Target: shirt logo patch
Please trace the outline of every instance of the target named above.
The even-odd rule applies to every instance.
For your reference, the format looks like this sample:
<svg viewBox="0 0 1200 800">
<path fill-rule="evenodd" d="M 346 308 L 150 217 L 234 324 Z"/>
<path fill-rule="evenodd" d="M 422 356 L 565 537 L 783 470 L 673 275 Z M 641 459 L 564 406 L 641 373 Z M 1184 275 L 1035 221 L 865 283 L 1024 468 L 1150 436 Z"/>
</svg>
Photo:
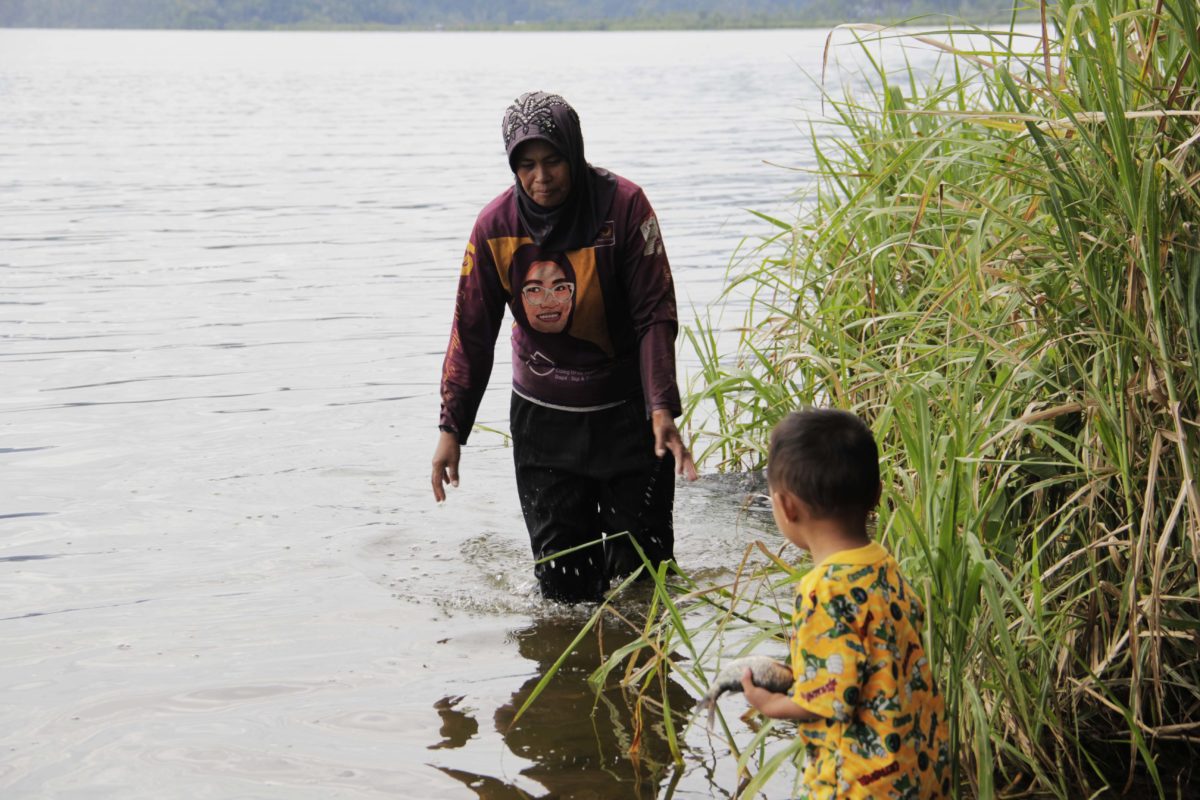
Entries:
<svg viewBox="0 0 1200 800">
<path fill-rule="evenodd" d="M 533 355 L 528 358 L 527 363 L 530 370 L 533 374 L 543 378 L 555 371 L 556 365 L 554 361 L 538 350 Z"/>
<path fill-rule="evenodd" d="M 643 250 L 643 256 L 649 256 L 663 252 L 659 229 L 656 216 L 651 215 L 641 224 L 640 229 L 644 239 L 645 243 Z"/>
<path fill-rule="evenodd" d="M 615 228 L 613 220 L 609 220 L 604 222 L 597 233 L 594 246 L 599 247 L 615 245 Z"/>
<path fill-rule="evenodd" d="M 831 693 L 836 690 L 837 683 L 835 679 L 832 679 L 823 685 L 811 691 L 799 693 L 805 701 L 811 701 L 825 694 Z"/>
<path fill-rule="evenodd" d="M 863 786 L 867 786 L 877 781 L 882 778 L 900 771 L 900 764 L 896 761 L 891 763 L 868 774 L 859 777 L 858 782 Z"/>
</svg>

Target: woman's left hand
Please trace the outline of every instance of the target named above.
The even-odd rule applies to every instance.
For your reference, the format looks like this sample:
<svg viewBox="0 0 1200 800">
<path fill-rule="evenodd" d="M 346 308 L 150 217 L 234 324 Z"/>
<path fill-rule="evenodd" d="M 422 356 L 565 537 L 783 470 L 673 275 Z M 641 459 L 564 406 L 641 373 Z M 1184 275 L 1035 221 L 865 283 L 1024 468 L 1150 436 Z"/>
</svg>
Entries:
<svg viewBox="0 0 1200 800">
<path fill-rule="evenodd" d="M 652 424 L 655 440 L 655 455 L 661 459 L 669 449 L 675 459 L 676 475 L 683 475 L 689 482 L 699 478 L 693 459 L 676 426 L 671 412 L 666 409 L 657 409 L 652 412 Z"/>
</svg>

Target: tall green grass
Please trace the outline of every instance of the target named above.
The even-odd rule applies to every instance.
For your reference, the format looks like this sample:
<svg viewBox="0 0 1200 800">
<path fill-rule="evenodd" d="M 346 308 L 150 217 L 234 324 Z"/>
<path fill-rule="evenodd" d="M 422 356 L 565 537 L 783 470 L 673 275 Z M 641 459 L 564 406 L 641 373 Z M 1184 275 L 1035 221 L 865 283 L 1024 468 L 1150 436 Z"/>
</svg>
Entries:
<svg viewBox="0 0 1200 800">
<path fill-rule="evenodd" d="M 851 409 L 871 421 L 881 448 L 885 490 L 877 530 L 926 597 L 929 646 L 952 724 L 956 774 L 963 797 L 1048 796 L 1075 798 L 1134 785 L 1143 795 L 1184 796 L 1188 771 L 1178 754 L 1200 742 L 1200 225 L 1200 19 L 1195 0 L 1096 0 L 1044 6 L 1043 33 L 893 32 L 846 25 L 859 36 L 918 38 L 943 51 L 950 64 L 933 79 L 887 67 L 864 42 L 870 90 L 827 92 L 830 122 L 811 129 L 818 159 L 815 199 L 796 223 L 776 221 L 778 231 L 730 281 L 728 292 L 751 298 L 735 347 L 722 350 L 728 335 L 703 324 L 689 333 L 703 364 L 688 410 L 700 453 L 722 469 L 759 468 L 772 424 L 797 407 L 816 403 Z M 792 571 L 764 550 L 748 554 L 734 586 L 697 587 L 683 575 L 660 574 L 657 613 L 640 638 L 601 668 L 647 691 L 667 672 L 701 692 L 719 659 L 785 639 Z M 797 752 L 785 729 L 767 724 L 737 755 L 749 797 Z"/>
</svg>

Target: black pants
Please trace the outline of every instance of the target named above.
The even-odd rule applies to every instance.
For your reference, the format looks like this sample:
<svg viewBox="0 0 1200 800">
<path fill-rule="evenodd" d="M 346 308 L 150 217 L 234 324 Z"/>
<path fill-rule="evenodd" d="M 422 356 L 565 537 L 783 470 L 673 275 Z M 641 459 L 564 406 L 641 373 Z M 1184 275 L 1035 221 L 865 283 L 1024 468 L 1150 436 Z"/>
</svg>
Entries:
<svg viewBox="0 0 1200 800">
<path fill-rule="evenodd" d="M 669 451 L 661 460 L 654 455 L 653 431 L 639 399 L 609 409 L 587 412 L 562 411 L 539 405 L 513 394 L 510 412 L 518 492 L 534 555 L 538 561 L 570 548 L 627 531 L 654 565 L 673 558 L 672 506 L 674 490 L 674 461 Z M 543 597 L 568 602 L 600 600 L 612 579 L 626 576 L 643 563 L 627 536 L 619 536 L 534 566 Z"/>
</svg>

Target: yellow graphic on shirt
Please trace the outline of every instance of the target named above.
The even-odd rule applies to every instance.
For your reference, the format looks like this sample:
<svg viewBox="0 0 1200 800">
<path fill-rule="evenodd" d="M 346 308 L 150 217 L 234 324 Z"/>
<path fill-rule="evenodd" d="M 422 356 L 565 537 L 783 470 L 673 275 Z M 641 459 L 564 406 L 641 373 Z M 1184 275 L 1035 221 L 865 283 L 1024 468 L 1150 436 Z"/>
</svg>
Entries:
<svg viewBox="0 0 1200 800">
<path fill-rule="evenodd" d="M 796 680 L 792 695 L 794 702 L 823 719 L 798 725 L 805 744 L 804 788 L 799 796 L 810 800 L 888 798 L 923 800 L 950 796 L 950 769 L 943 701 L 933 682 L 921 638 L 925 615 L 920 602 L 901 575 L 894 559 L 878 543 L 834 555 L 807 574 L 798 586 L 793 616 L 792 667 Z"/>
<path fill-rule="evenodd" d="M 498 275 L 505 292 L 511 295 L 512 291 L 510 283 L 510 269 L 516 250 L 523 245 L 532 244 L 533 240 L 528 237 L 500 237 L 487 240 Z"/>
<path fill-rule="evenodd" d="M 474 243 L 468 242 L 464 256 L 461 269 L 460 276 L 463 277 L 469 276 L 473 270 L 475 263 L 475 255 L 476 249 Z"/>
<path fill-rule="evenodd" d="M 567 252 L 566 256 L 575 272 L 576 280 L 576 309 L 568 334 L 594 343 L 610 356 L 615 354 L 608 331 L 604 300 L 597 272 L 595 248 L 589 247 Z"/>
</svg>

